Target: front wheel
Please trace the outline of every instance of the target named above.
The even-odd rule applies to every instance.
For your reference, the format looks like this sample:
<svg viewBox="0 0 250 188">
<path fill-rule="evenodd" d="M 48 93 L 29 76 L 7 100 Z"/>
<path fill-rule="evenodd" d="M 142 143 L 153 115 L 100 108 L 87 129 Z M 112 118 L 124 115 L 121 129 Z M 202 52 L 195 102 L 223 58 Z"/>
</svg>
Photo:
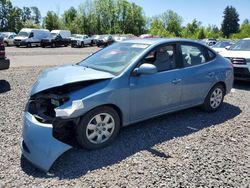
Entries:
<svg viewBox="0 0 250 188">
<path fill-rule="evenodd" d="M 120 118 L 118 114 L 113 108 L 104 106 L 105 107 L 100 107 L 93 110 L 88 113 L 83 117 L 82 117 L 78 126 L 77 125 L 76 133 L 76 137 L 78 142 L 83 148 L 90 149 L 96 149 L 104 147 L 111 143 L 114 140 L 118 133 L 120 128 Z"/>
<path fill-rule="evenodd" d="M 217 84 L 209 91 L 208 95 L 207 95 L 203 105 L 202 106 L 203 109 L 208 112 L 213 112 L 219 109 L 221 106 L 223 102 L 225 94 L 225 90 L 223 86 L 221 84 Z"/>
</svg>

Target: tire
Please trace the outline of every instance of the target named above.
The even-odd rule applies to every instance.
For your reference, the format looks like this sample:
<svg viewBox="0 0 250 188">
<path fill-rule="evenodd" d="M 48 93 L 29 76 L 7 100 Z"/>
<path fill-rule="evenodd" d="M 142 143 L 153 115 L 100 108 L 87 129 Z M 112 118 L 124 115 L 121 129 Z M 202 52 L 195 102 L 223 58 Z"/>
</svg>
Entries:
<svg viewBox="0 0 250 188">
<path fill-rule="evenodd" d="M 4 46 L 7 47 L 8 46 L 8 42 L 4 42 Z"/>
<path fill-rule="evenodd" d="M 222 84 L 216 84 L 209 92 L 205 99 L 204 104 L 203 102 L 202 109 L 205 111 L 210 112 L 214 112 L 218 110 L 221 106 L 223 102 L 225 94 L 225 89 Z"/>
<path fill-rule="evenodd" d="M 21 45 L 16 45 L 17 48 L 21 47 L 19 46 Z"/>
<path fill-rule="evenodd" d="M 81 119 L 76 129 L 76 137 L 78 142 L 81 147 L 91 150 L 100 148 L 104 147 L 108 145 L 114 140 L 118 133 L 120 128 L 120 118 L 118 114 L 114 109 L 110 107 L 104 106 L 105 107 L 100 107 L 93 110 L 89 112 L 84 116 Z M 105 119 L 106 117 L 106 122 L 104 121 Z"/>
<path fill-rule="evenodd" d="M 56 44 L 55 43 L 51 43 L 51 48 L 55 48 L 56 46 Z"/>
<path fill-rule="evenodd" d="M 84 42 L 81 42 L 81 46 L 83 49 L 84 45 Z"/>
<path fill-rule="evenodd" d="M 29 48 L 31 48 L 31 43 L 27 43 L 26 47 Z"/>
</svg>

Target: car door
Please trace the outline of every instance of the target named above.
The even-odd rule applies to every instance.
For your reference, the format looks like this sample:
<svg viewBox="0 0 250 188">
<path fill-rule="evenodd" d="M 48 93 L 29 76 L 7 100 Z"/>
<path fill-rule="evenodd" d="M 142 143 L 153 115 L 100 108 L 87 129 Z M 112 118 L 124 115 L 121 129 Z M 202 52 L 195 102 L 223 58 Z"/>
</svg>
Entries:
<svg viewBox="0 0 250 188">
<path fill-rule="evenodd" d="M 212 86 L 215 81 L 216 72 L 214 69 L 214 58 L 215 56 L 212 51 L 198 44 L 194 43 L 183 43 L 178 47 L 181 51 L 183 63 L 182 78 L 182 106 L 192 106 L 197 105 L 203 103 L 208 91 Z"/>
<path fill-rule="evenodd" d="M 139 66 L 144 63 L 150 63 L 156 65 L 158 72 L 153 74 L 145 75 L 131 75 L 130 80 L 130 112 L 131 122 L 136 121 L 163 113 L 178 108 L 181 98 L 181 71 L 177 66 L 176 55 L 175 53 L 176 49 L 175 45 L 165 45 L 151 51 L 138 65 Z M 169 63 L 167 57 L 159 56 L 160 50 L 164 49 L 163 52 L 170 53 L 168 58 L 173 58 L 169 61 L 172 63 L 172 67 L 166 66 L 161 66 L 165 63 Z"/>
</svg>

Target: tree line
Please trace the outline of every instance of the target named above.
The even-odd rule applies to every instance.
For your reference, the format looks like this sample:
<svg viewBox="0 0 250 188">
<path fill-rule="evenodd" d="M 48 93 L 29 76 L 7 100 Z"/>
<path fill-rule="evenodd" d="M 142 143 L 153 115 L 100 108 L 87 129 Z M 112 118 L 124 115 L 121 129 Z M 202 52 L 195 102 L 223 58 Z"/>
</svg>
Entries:
<svg viewBox="0 0 250 188">
<path fill-rule="evenodd" d="M 239 15 L 236 9 L 232 6 L 228 6 L 224 9 L 222 23 L 220 29 L 215 25 L 210 25 L 206 27 L 202 26 L 202 22 L 196 19 L 183 26 L 183 18 L 172 10 L 167 10 L 163 13 L 150 18 L 146 17 L 142 8 L 134 3 L 131 3 L 126 0 L 86 0 L 77 8 L 71 7 L 61 15 L 58 14 L 53 11 L 48 11 L 44 18 L 41 17 L 41 13 L 37 7 L 24 7 L 20 8 L 12 5 L 11 0 L 0 0 L 0 31 L 12 31 L 17 32 L 22 28 L 26 27 L 33 28 L 45 28 L 50 30 L 57 29 L 67 29 L 74 33 L 82 33 L 90 35 L 97 34 L 131 34 L 138 35 L 146 33 L 164 37 L 179 37 L 196 39 L 211 38 L 236 38 L 234 39 L 249 37 L 250 35 L 250 24 L 248 19 L 245 19 L 241 25 L 239 23 Z"/>
</svg>

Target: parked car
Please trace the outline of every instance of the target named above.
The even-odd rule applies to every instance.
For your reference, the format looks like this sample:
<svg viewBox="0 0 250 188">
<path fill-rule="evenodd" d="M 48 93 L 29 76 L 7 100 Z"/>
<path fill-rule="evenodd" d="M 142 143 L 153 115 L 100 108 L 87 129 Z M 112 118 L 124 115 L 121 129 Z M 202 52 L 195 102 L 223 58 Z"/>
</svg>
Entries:
<svg viewBox="0 0 250 188">
<path fill-rule="evenodd" d="M 220 41 L 218 42 L 214 45 L 211 47 L 218 53 L 222 52 L 228 49 L 225 48 L 231 48 L 229 47 L 235 43 L 231 41 Z"/>
<path fill-rule="evenodd" d="M 67 30 L 52 30 L 50 36 L 41 40 L 41 46 L 44 47 L 49 46 L 51 47 L 66 46 L 70 45 L 71 41 L 70 36 L 71 38 L 71 32 Z"/>
<path fill-rule="evenodd" d="M 131 39 L 135 37 L 134 35 L 126 34 L 128 35 L 125 34 L 123 35 L 117 35 L 113 36 L 115 42 L 120 42 L 126 40 Z"/>
<path fill-rule="evenodd" d="M 138 37 L 144 39 L 149 38 L 162 38 L 160 36 L 156 36 L 151 34 L 143 34 Z"/>
<path fill-rule="evenodd" d="M 103 46 L 107 46 L 115 42 L 112 36 L 113 35 L 101 35 L 99 39 L 96 40 L 96 45 L 99 47 Z"/>
<path fill-rule="evenodd" d="M 10 65 L 10 63 L 9 59 L 7 59 L 5 55 L 5 51 L 4 40 L 2 36 L 0 36 L 0 70 L 8 69 Z"/>
<path fill-rule="evenodd" d="M 21 146 L 22 154 L 35 165 L 47 172 L 55 160 L 64 152 L 73 147 L 67 141 L 67 137 L 76 138 L 80 146 L 89 149 L 97 149 L 108 145 L 115 139 L 121 127 L 167 113 L 200 105 L 205 111 L 214 112 L 221 107 L 225 95 L 230 92 L 233 82 L 233 69 L 230 62 L 206 46 L 188 40 L 176 39 L 140 39 L 115 43 L 103 49 L 74 65 L 66 65 L 48 69 L 39 78 L 33 86 L 24 113 L 23 140 Z"/>
<path fill-rule="evenodd" d="M 83 46 L 88 45 L 92 46 L 94 44 L 93 39 L 94 38 L 92 38 L 87 35 L 76 35 L 75 37 L 71 38 L 71 47 L 85 47 Z"/>
<path fill-rule="evenodd" d="M 209 46 L 212 46 L 216 44 L 217 42 L 217 40 L 213 38 L 209 38 L 207 39 L 203 39 L 202 42 L 203 40 L 205 44 Z"/>
<path fill-rule="evenodd" d="M 93 40 L 94 45 L 97 45 L 97 39 L 98 41 L 101 37 L 101 35 L 92 35 L 91 37 Z"/>
<path fill-rule="evenodd" d="M 24 46 L 29 47 L 36 46 L 40 46 L 41 44 L 41 40 L 44 38 L 48 37 L 50 34 L 49 30 L 45 29 L 38 29 L 28 28 L 24 28 L 20 30 L 20 31 L 16 37 L 14 37 L 14 43 L 16 47 Z"/>
<path fill-rule="evenodd" d="M 4 43 L 5 47 L 12 45 L 14 45 L 14 38 L 16 35 L 16 33 L 12 32 L 3 32 L 0 34 L 4 39 Z"/>
<path fill-rule="evenodd" d="M 236 80 L 246 80 L 250 81 L 250 38 L 246 38 L 239 41 L 234 44 L 227 50 L 220 53 L 223 56 L 227 58 L 231 61 L 234 68 L 234 76 Z"/>
</svg>

